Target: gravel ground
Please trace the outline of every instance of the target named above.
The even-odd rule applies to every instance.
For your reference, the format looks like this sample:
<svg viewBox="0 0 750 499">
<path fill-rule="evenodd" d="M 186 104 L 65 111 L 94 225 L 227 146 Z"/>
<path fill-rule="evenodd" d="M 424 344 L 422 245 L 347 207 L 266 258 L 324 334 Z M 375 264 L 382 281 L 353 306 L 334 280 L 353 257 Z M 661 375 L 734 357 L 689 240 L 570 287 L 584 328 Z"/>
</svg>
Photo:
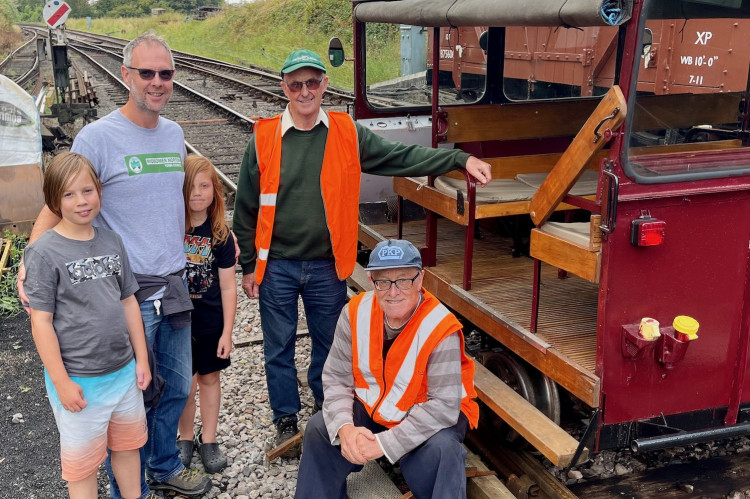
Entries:
<svg viewBox="0 0 750 499">
<path fill-rule="evenodd" d="M 277 459 L 270 463 L 265 462 L 265 452 L 271 445 L 275 432 L 267 397 L 257 300 L 250 300 L 240 291 L 233 339 L 236 346 L 231 355 L 233 365 L 222 373 L 223 399 L 217 440 L 228 457 L 228 467 L 211 477 L 215 486 L 204 497 L 210 499 L 292 498 L 294 493 L 299 459 Z M 0 431 L 4 437 L 0 442 L 0 483 L 3 487 L 0 497 L 7 499 L 50 499 L 67 497 L 65 482 L 60 478 L 59 437 L 45 391 L 41 364 L 30 333 L 30 323 L 24 313 L 12 319 L 0 321 L 0 396 L 4 405 Z M 310 349 L 309 337 L 303 335 L 298 339 L 296 360 L 298 369 L 305 369 Z M 301 387 L 302 409 L 299 416 L 303 425 L 309 419 L 313 402 L 310 390 Z M 99 474 L 100 497 L 107 497 L 107 479 L 102 467 Z M 191 466 L 202 471 L 203 467 L 196 452 Z M 301 330 L 306 327 L 301 309 Z"/>
<path fill-rule="evenodd" d="M 31 336 L 29 320 L 24 313 L 12 319 L 0 321 L 0 394 L 3 409 L 0 424 L 0 472 L 1 496 L 8 499 L 51 498 L 66 497 L 66 487 L 60 476 L 59 438 L 51 410 L 46 398 L 41 364 Z"/>
</svg>

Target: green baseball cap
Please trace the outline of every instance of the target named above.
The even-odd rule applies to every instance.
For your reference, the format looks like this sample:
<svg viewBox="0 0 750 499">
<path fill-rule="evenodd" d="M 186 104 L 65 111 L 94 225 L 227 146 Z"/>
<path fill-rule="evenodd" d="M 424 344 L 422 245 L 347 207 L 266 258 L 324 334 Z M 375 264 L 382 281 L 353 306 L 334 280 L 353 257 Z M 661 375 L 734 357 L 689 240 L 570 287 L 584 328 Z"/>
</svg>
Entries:
<svg viewBox="0 0 750 499">
<path fill-rule="evenodd" d="M 304 67 L 310 67 L 321 70 L 325 73 L 326 69 L 321 58 L 318 54 L 306 49 L 294 50 L 289 56 L 288 56 L 283 65 L 281 72 L 282 75 Z"/>
</svg>

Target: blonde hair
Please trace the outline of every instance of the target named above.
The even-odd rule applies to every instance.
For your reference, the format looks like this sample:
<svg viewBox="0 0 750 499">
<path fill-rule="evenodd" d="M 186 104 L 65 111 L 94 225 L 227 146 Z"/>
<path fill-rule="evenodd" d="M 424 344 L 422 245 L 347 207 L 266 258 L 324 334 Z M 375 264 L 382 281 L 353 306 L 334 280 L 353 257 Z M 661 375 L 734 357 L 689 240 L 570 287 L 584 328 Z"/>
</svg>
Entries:
<svg viewBox="0 0 750 499">
<path fill-rule="evenodd" d="M 189 154 L 185 160 L 184 164 L 185 178 L 183 188 L 183 192 L 185 203 L 185 211 L 186 232 L 190 232 L 194 228 L 190 222 L 189 201 L 193 183 L 197 175 L 202 172 L 208 173 L 213 185 L 213 201 L 207 210 L 211 223 L 211 227 L 212 235 L 216 243 L 221 244 L 227 240 L 229 233 L 225 220 L 225 206 L 222 186 L 220 182 L 214 166 L 207 158 L 193 154 Z"/>
<path fill-rule="evenodd" d="M 91 162 L 84 156 L 80 154 L 71 152 L 64 152 L 54 157 L 44 172 L 43 189 L 45 203 L 52 212 L 59 217 L 62 217 L 60 208 L 62 195 L 75 177 L 79 175 L 82 171 L 87 171 L 94 181 L 100 199 L 101 201 L 102 187 L 101 182 L 98 175 Z"/>
</svg>

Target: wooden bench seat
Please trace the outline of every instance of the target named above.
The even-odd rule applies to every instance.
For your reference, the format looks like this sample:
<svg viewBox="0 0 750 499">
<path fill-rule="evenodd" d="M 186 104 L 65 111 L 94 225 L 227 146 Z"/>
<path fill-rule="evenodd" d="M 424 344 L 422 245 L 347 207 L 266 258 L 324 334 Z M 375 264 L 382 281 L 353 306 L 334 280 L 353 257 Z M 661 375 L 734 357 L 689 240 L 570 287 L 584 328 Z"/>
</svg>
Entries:
<svg viewBox="0 0 750 499">
<path fill-rule="evenodd" d="M 523 201 L 530 201 L 549 173 L 542 173 L 520 173 L 512 179 L 494 178 L 487 186 L 476 189 L 476 205 Z M 447 175 L 436 177 L 433 187 L 456 200 L 461 194 L 466 200 L 468 196 L 466 183 L 464 179 L 457 179 Z M 569 194 L 579 196 L 593 196 L 596 192 L 598 177 L 598 172 L 591 170 L 586 170 L 571 189 Z M 428 177 L 416 177 L 415 179 L 426 185 Z"/>
<path fill-rule="evenodd" d="M 594 283 L 599 283 L 601 260 L 601 234 L 599 228 L 601 224 L 601 215 L 593 215 L 590 222 L 566 223 L 548 222 L 539 228 L 533 229 L 531 233 L 530 252 L 534 258 L 576 275 Z"/>
<path fill-rule="evenodd" d="M 431 186 L 427 177 L 393 177 L 393 186 L 401 205 L 401 199 L 407 199 L 434 213 L 465 227 L 465 266 L 462 286 L 468 291 L 471 287 L 473 240 L 476 220 L 529 214 L 531 200 L 539 187 L 562 155 L 553 153 L 549 154 L 484 159 L 492 165 L 493 179 L 487 187 L 478 187 L 465 171 L 454 171 L 435 178 Z M 608 152 L 602 151 L 588 162 L 579 182 L 573 188 L 573 194 L 594 200 L 598 179 L 598 163 Z M 426 262 L 434 261 L 436 248 L 428 243 L 427 250 L 431 254 L 423 257 Z M 557 211 L 578 209 L 568 203 L 561 203 L 556 206 Z M 399 237 L 401 237 L 401 222 L 399 217 Z"/>
</svg>

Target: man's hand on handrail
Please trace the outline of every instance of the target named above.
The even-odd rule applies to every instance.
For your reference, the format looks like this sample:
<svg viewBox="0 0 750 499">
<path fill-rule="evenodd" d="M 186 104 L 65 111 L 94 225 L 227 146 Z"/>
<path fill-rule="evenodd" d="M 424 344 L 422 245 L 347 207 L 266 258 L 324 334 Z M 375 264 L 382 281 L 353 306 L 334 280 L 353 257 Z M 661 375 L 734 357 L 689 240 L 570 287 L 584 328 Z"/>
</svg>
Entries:
<svg viewBox="0 0 750 499">
<path fill-rule="evenodd" d="M 489 183 L 492 177 L 491 174 L 491 165 L 474 156 L 470 156 L 466 163 L 465 168 L 470 175 L 476 179 L 476 181 L 484 187 Z"/>
</svg>

